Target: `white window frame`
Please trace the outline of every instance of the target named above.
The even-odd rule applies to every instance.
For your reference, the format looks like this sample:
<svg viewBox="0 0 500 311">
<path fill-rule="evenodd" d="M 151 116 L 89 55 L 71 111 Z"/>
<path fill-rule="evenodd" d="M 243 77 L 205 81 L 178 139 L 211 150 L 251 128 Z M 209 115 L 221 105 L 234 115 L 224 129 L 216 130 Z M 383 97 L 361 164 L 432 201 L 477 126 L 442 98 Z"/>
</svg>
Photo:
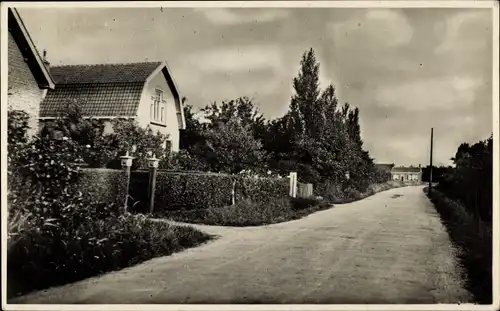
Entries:
<svg viewBox="0 0 500 311">
<path fill-rule="evenodd" d="M 159 88 L 155 88 L 154 93 L 154 94 L 151 98 L 150 114 L 150 118 L 151 122 L 165 124 L 166 122 L 166 102 L 164 99 L 164 91 Z"/>
</svg>

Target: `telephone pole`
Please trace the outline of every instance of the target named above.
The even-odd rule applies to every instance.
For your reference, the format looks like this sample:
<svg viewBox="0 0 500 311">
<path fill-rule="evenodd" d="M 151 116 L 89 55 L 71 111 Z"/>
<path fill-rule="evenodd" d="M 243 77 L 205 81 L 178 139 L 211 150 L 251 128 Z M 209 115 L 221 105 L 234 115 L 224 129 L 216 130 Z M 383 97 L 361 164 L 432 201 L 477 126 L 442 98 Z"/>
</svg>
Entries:
<svg viewBox="0 0 500 311">
<path fill-rule="evenodd" d="M 433 162 L 433 128 L 431 128 L 431 132 L 430 149 L 430 167 L 429 178 L 429 182 L 428 193 L 430 194 L 432 190 L 432 180 Z"/>
</svg>

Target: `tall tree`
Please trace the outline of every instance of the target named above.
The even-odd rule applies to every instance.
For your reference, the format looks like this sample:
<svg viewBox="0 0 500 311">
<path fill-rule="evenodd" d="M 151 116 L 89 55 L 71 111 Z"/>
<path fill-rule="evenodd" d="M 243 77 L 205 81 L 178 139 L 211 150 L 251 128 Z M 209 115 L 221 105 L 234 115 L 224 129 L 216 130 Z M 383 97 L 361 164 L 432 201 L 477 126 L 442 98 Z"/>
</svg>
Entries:
<svg viewBox="0 0 500 311">
<path fill-rule="evenodd" d="M 318 116 L 320 116 L 318 104 L 318 98 L 320 94 L 319 83 L 319 63 L 317 62 L 314 50 L 312 48 L 303 54 L 300 64 L 301 67 L 299 71 L 298 76 L 294 78 L 293 85 L 295 93 L 291 100 L 291 104 L 290 108 L 293 117 L 302 119 L 303 129 L 304 133 L 314 137 L 318 128 L 317 124 Z M 295 121 L 296 125 L 300 124 L 297 119 Z"/>
</svg>

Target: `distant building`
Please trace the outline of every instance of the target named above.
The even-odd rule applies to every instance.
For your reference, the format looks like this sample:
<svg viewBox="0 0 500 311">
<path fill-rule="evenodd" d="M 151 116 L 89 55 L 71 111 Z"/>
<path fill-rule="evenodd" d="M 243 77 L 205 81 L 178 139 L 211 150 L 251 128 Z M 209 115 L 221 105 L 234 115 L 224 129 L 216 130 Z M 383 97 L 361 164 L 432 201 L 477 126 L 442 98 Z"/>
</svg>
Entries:
<svg viewBox="0 0 500 311">
<path fill-rule="evenodd" d="M 422 169 L 420 164 L 418 167 L 411 166 L 407 167 L 395 167 L 397 166 L 392 167 L 391 172 L 392 180 L 399 180 L 403 182 L 412 181 L 422 181 Z"/>
</svg>

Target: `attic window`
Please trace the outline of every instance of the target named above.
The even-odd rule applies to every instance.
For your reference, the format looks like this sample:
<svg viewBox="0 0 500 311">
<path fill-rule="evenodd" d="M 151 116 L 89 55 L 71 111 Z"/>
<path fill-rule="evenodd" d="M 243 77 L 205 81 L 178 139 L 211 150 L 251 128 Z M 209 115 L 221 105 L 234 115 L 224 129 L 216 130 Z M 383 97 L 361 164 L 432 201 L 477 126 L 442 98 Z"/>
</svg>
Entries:
<svg viewBox="0 0 500 311">
<path fill-rule="evenodd" d="M 165 119 L 166 107 L 166 103 L 163 99 L 163 91 L 159 89 L 155 89 L 155 93 L 152 97 L 152 101 L 150 111 L 150 115 L 151 121 L 156 122 L 164 123 L 166 118 Z"/>
</svg>

